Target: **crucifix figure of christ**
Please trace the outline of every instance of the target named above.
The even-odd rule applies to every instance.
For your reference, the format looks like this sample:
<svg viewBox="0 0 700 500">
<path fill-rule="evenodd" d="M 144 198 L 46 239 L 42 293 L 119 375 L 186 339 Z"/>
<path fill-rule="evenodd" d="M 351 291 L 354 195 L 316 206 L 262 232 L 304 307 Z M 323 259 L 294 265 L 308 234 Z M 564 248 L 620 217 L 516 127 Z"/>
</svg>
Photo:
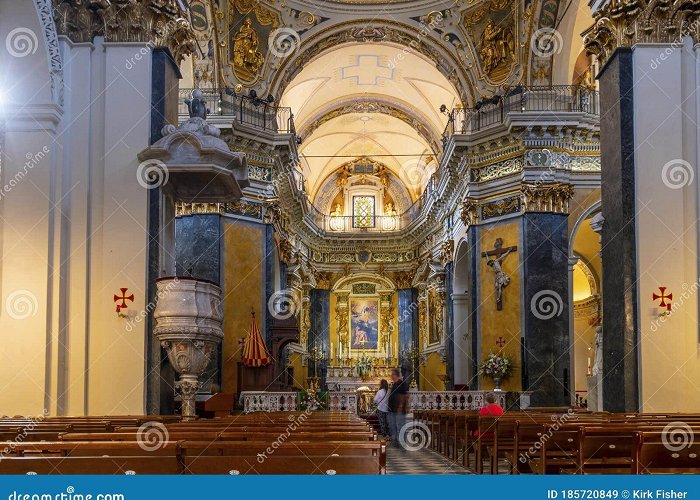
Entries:
<svg viewBox="0 0 700 500">
<path fill-rule="evenodd" d="M 504 248 L 502 238 L 497 238 L 494 244 L 494 250 L 482 252 L 482 257 L 487 258 L 487 265 L 493 268 L 494 272 L 494 282 L 496 294 L 496 300 L 497 310 L 502 310 L 502 294 L 503 288 L 507 286 L 510 282 L 510 277 L 502 270 L 502 262 L 510 253 L 517 250 L 517 246 L 513 246 Z"/>
</svg>

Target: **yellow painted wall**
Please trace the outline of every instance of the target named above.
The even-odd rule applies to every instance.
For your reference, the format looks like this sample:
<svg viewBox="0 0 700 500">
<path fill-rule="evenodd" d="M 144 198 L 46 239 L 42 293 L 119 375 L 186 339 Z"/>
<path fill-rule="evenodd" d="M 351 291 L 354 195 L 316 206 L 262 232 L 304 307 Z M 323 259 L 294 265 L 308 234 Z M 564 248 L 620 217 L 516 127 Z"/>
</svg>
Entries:
<svg viewBox="0 0 700 500">
<path fill-rule="evenodd" d="M 420 390 L 429 391 L 441 391 L 446 389 L 443 381 L 440 376 L 446 374 L 446 366 L 441 360 L 439 354 L 434 352 L 427 355 L 425 364 L 420 367 Z"/>
<path fill-rule="evenodd" d="M 504 390 L 521 391 L 520 329 L 520 258 L 522 250 L 519 244 L 520 221 L 506 223 L 491 227 L 482 227 L 480 234 L 480 252 L 490 251 L 494 249 L 494 243 L 499 237 L 503 239 L 503 247 L 519 246 L 518 250 L 508 255 L 502 263 L 503 270 L 510 278 L 510 284 L 503 289 L 502 298 L 503 307 L 501 311 L 497 311 L 493 269 L 487 265 L 487 259 L 480 256 L 479 273 L 480 271 L 479 299 L 481 343 L 480 362 L 492 352 L 505 354 L 513 360 L 514 368 L 510 377 L 500 384 Z M 481 388 L 485 390 L 491 389 L 495 386 L 490 378 L 480 376 Z M 502 348 L 497 345 L 498 338 L 502 336 L 506 343 Z"/>
<path fill-rule="evenodd" d="M 261 319 L 266 311 L 262 310 L 263 299 L 264 265 L 263 244 L 265 233 L 265 226 L 261 225 L 228 221 L 224 221 L 223 231 L 224 245 L 223 260 L 224 332 L 222 366 L 222 392 L 237 392 L 237 363 L 240 359 L 241 349 L 240 341 L 246 337 L 250 324 L 251 307 L 255 310 L 258 326 L 262 329 Z"/>
<path fill-rule="evenodd" d="M 289 365 L 294 368 L 294 387 L 301 389 L 306 389 L 307 367 L 302 365 L 302 356 L 298 353 L 291 353 L 289 357 Z"/>
<path fill-rule="evenodd" d="M 592 367 L 595 356 L 595 334 L 596 326 L 592 326 L 588 317 L 574 319 L 574 370 L 575 368 L 574 376 L 575 390 L 578 392 L 588 390 L 587 383 L 587 375 L 589 359 Z"/>
</svg>

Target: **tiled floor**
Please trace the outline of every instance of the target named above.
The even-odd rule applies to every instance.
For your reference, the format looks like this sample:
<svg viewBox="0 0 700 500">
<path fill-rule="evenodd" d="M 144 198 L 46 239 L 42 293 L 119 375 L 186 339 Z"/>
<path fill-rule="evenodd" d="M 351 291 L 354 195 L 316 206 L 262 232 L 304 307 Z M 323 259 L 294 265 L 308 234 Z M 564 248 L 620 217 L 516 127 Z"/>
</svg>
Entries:
<svg viewBox="0 0 700 500">
<path fill-rule="evenodd" d="M 423 449 L 416 451 L 407 451 L 400 447 L 394 447 L 390 446 L 387 450 L 387 474 L 468 474 L 469 472 L 429 449 Z"/>
</svg>

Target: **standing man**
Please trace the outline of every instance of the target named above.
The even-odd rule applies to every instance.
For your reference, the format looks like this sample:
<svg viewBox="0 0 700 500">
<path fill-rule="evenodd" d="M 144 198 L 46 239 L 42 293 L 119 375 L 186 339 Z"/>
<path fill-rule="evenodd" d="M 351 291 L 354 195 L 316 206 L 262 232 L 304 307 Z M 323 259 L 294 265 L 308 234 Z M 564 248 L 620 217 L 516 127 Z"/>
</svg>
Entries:
<svg viewBox="0 0 700 500">
<path fill-rule="evenodd" d="M 391 372 L 392 385 L 390 390 L 389 403 L 389 412 L 388 416 L 391 439 L 393 444 L 399 443 L 399 434 L 405 423 L 408 410 L 409 389 L 408 385 L 401 377 L 399 369 L 394 368 Z"/>
</svg>

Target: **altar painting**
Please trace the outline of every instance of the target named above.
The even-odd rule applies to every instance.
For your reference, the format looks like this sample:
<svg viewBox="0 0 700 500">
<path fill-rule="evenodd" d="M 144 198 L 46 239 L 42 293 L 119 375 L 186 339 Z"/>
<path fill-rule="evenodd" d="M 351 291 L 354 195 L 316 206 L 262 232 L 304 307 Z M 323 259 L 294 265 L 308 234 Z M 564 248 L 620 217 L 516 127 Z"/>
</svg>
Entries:
<svg viewBox="0 0 700 500">
<path fill-rule="evenodd" d="M 376 299 L 351 299 L 350 303 L 351 311 L 351 349 L 356 350 L 378 350 L 378 322 L 379 301 Z"/>
</svg>

